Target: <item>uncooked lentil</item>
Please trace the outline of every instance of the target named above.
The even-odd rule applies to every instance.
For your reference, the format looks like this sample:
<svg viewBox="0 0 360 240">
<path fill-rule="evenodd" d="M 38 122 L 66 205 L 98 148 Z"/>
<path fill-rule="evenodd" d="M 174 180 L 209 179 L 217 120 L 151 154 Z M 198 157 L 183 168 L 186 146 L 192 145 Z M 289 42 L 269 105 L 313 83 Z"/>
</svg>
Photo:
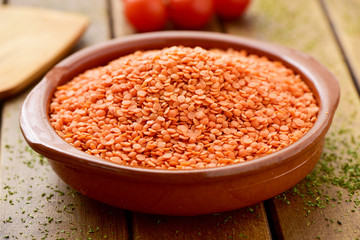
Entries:
<svg viewBox="0 0 360 240">
<path fill-rule="evenodd" d="M 282 149 L 297 141 L 312 127 L 316 119 L 319 108 L 311 90 L 297 73 L 277 61 L 272 61 L 263 56 L 251 55 L 244 51 L 195 48 L 176 46 L 158 50 L 140 51 L 118 58 L 107 65 L 88 70 L 65 84 L 58 87 L 50 104 L 50 121 L 56 132 L 70 144 L 85 152 L 118 164 L 165 169 L 185 169 L 215 167 L 248 161 Z"/>
</svg>

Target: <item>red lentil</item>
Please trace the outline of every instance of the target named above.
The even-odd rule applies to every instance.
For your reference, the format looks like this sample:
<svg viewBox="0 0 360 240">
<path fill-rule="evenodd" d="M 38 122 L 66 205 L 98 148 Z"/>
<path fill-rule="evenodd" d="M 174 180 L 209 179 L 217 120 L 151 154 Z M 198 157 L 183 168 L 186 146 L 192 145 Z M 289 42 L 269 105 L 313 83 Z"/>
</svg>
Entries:
<svg viewBox="0 0 360 240">
<path fill-rule="evenodd" d="M 313 126 L 319 109 L 311 91 L 299 75 L 279 62 L 269 60 L 265 57 L 248 54 L 244 51 L 194 48 L 176 46 L 159 50 L 139 51 L 112 61 L 108 65 L 88 70 L 57 89 L 50 105 L 50 122 L 57 133 L 68 143 L 85 152 L 118 164 L 163 169 L 184 169 L 217 167 L 252 160 L 284 148 L 297 141 Z"/>
</svg>

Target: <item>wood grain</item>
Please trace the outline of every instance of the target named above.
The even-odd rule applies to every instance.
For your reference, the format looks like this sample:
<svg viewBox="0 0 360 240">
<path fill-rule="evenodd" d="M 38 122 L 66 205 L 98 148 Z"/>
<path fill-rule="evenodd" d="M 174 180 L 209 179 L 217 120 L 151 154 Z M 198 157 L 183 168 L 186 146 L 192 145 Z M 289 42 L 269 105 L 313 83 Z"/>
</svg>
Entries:
<svg viewBox="0 0 360 240">
<path fill-rule="evenodd" d="M 79 194 L 75 190 L 70 188 L 56 176 L 44 158 L 34 153 L 27 145 L 23 139 L 18 124 L 19 112 L 23 101 L 27 93 L 6 102 L 2 111 L 1 136 L 1 153 L 0 222 L 0 238 L 21 239 L 128 239 L 126 218 L 123 210 L 111 207 L 92 200 Z M 24 5 L 49 8 L 86 14 L 91 21 L 91 25 L 79 44 L 77 49 L 108 39 L 109 33 L 106 6 L 104 1 L 90 1 L 86 0 L 80 1 L 48 1 L 34 0 L 32 1 L 11 1 L 10 3 L 16 5 Z"/>
<path fill-rule="evenodd" d="M 0 39 L 0 65 L 0 98 L 4 98 L 15 94 L 40 77 L 46 71 L 62 58 L 69 51 L 84 32 L 88 24 L 88 20 L 84 15 L 45 9 L 37 8 L 2 6 L 0 9 L 0 17 L 2 20 L 0 23 L 0 33 L 2 37 Z"/>
<path fill-rule="evenodd" d="M 131 27 L 126 19 L 124 11 L 124 6 L 122 2 L 123 1 L 114 0 L 110 0 L 111 6 L 111 20 L 113 24 L 114 37 L 119 37 L 128 35 L 136 33 L 136 30 L 132 27 Z"/>
<path fill-rule="evenodd" d="M 351 179 L 350 175 L 343 170 L 346 165 L 356 169 L 360 161 L 356 154 L 352 154 L 358 150 L 359 134 L 360 130 L 357 126 L 359 121 L 358 109 L 360 104 L 349 73 L 331 29 L 331 27 L 321 6 L 318 1 L 278 1 L 261 0 L 254 1 L 247 14 L 236 22 L 226 24 L 225 28 L 230 34 L 243 35 L 280 44 L 308 53 L 328 67 L 338 78 L 340 82 L 342 95 L 339 107 L 332 126 L 327 136 L 327 143 L 322 157 L 314 172 L 293 189 L 271 200 L 268 205 L 273 217 L 272 222 L 275 226 L 277 238 L 282 239 L 358 239 L 360 231 L 359 226 L 360 219 L 359 208 L 359 190 L 350 193 L 346 186 L 340 187 L 339 179 Z M 343 5 L 338 1 L 336 4 Z"/>
<path fill-rule="evenodd" d="M 360 2 L 356 0 L 349 0 L 341 2 L 332 0 L 323 0 L 323 3 L 328 14 L 329 18 L 333 25 L 335 32 L 336 36 L 337 36 L 353 74 L 353 77 L 356 82 L 359 93 L 360 91 L 360 49 L 359 45 L 360 39 Z"/>
<path fill-rule="evenodd" d="M 61 181 L 52 170 L 45 159 L 32 151 L 25 143 L 17 126 L 18 112 L 13 111 L 20 108 L 26 93 L 20 97 L 7 102 L 3 111 L 4 116 L 2 120 L 1 169 L 0 215 L 1 219 L 0 237 L 4 238 L 7 236 L 20 239 L 39 239 L 43 238 L 50 239 L 78 239 L 83 238 L 102 239 L 108 237 L 126 237 L 126 225 L 123 210 L 113 208 L 84 197 Z"/>
<path fill-rule="evenodd" d="M 134 239 L 142 239 L 146 240 L 157 239 L 205 239 L 209 240 L 228 239 L 271 239 L 271 236 L 269 228 L 267 224 L 267 219 L 263 205 L 263 203 L 246 208 L 240 209 L 235 211 L 217 214 L 192 217 L 182 217 L 162 216 L 134 213 L 132 224 L 132 233 Z"/>
</svg>

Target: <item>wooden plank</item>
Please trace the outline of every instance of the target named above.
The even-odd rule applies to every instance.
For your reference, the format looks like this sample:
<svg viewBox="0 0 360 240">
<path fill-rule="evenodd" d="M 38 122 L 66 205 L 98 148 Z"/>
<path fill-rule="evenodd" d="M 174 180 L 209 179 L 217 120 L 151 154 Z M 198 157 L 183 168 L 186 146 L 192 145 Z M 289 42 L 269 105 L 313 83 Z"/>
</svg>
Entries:
<svg viewBox="0 0 360 240">
<path fill-rule="evenodd" d="M 310 0 L 302 1 L 279 1 L 259 0 L 253 2 L 247 14 L 236 22 L 226 24 L 225 29 L 232 34 L 251 37 L 280 44 L 308 53 L 324 64 L 337 76 L 340 81 L 342 97 L 332 126 L 328 134 L 323 156 L 312 174 L 294 188 L 268 202 L 273 217 L 272 221 L 276 230 L 276 236 L 280 239 L 355 239 L 360 237 L 359 224 L 360 220 L 359 207 L 359 158 L 357 154 L 360 130 L 358 126 L 359 118 L 358 109 L 360 105 L 359 100 L 351 80 L 349 72 L 342 58 L 340 50 L 334 38 L 329 24 L 319 2 Z"/>
<path fill-rule="evenodd" d="M 358 91 L 360 91 L 360 49 L 359 45 L 360 39 L 360 2 L 356 0 L 348 0 L 343 2 L 331 0 L 322 0 L 325 8 L 332 23 L 337 36 L 340 42 L 345 55 L 352 70 L 354 75 L 354 79 L 357 83 Z"/>
<path fill-rule="evenodd" d="M 127 21 L 127 20 L 124 13 L 124 6 L 122 1 L 116 0 L 110 0 L 111 6 L 111 13 L 113 25 L 114 35 L 115 37 L 119 37 L 135 33 L 137 31 L 132 27 L 131 27 Z"/>
<path fill-rule="evenodd" d="M 257 205 L 230 212 L 216 214 L 191 217 L 185 217 L 163 216 L 143 214 L 137 213 L 133 215 L 132 230 L 133 238 L 136 239 L 148 240 L 155 239 L 205 239 L 209 240 L 228 239 L 271 239 L 265 211 L 263 204 L 259 204 Z"/>
<path fill-rule="evenodd" d="M 152 215 L 137 213 L 130 213 L 132 226 L 132 235 L 134 239 L 240 239 L 244 238 L 255 239 L 271 239 L 271 235 L 267 220 L 265 209 L 262 203 L 254 206 L 227 213 L 192 217 L 175 217 Z M 112 0 L 113 11 L 112 12 L 114 27 L 115 37 L 120 37 L 131 33 L 135 33 L 134 29 L 130 27 L 123 14 L 123 8 L 122 1 Z M 221 32 L 221 24 L 214 17 L 204 30 Z M 172 29 L 169 25 L 167 29 Z"/>
<path fill-rule="evenodd" d="M 34 153 L 27 145 L 23 139 L 18 124 L 19 112 L 26 93 L 5 103 L 2 113 L 1 133 L 0 214 L 0 239 L 11 239 L 128 239 L 126 217 L 123 210 L 111 207 L 100 203 L 83 196 L 69 187 L 57 177 L 44 158 Z M 43 1 L 39 0 L 27 1 L 10 1 L 13 5 L 26 5 L 85 13 L 91 19 L 91 26 L 76 49 L 108 39 L 109 33 L 105 1 L 90 1 L 86 0 L 80 1 Z"/>
</svg>

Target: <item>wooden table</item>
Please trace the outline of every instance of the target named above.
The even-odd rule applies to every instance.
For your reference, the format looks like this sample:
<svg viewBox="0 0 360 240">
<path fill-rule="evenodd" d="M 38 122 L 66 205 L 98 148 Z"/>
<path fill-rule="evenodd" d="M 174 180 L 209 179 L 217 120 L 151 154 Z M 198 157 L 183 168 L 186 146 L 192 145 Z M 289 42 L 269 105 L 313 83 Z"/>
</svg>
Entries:
<svg viewBox="0 0 360 240">
<path fill-rule="evenodd" d="M 360 160 L 358 152 L 360 144 L 359 127 L 360 117 L 358 109 L 360 107 L 358 82 L 360 78 L 360 0 L 338 0 L 254 0 L 246 15 L 234 22 L 224 22 L 214 18 L 205 30 L 222 32 L 259 39 L 284 45 L 307 53 L 326 65 L 339 79 L 341 86 L 341 101 L 332 126 L 328 134 L 323 156 L 313 173 L 291 190 L 257 205 L 225 213 L 193 217 L 173 217 L 142 214 L 114 208 L 84 197 L 61 181 L 53 172 L 45 159 L 32 151 L 23 140 L 18 124 L 19 110 L 27 92 L 2 103 L 1 128 L 0 239 L 246 239 L 360 239 Z M 6 4 L 42 7 L 83 13 L 89 16 L 91 25 L 78 45 L 77 49 L 109 39 L 135 33 L 124 18 L 121 0 L 61 0 L 8 0 Z"/>
</svg>

